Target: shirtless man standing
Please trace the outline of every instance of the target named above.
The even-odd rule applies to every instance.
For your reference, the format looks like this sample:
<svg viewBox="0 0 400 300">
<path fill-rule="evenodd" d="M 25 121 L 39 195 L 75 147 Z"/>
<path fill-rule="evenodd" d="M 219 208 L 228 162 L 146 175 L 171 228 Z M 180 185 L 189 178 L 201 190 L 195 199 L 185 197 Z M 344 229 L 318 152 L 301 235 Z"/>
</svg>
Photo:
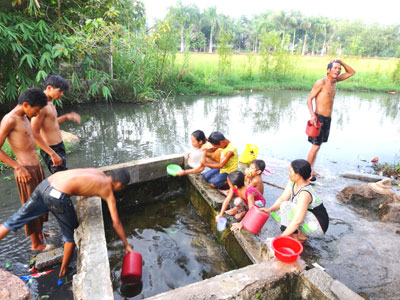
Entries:
<svg viewBox="0 0 400 300">
<path fill-rule="evenodd" d="M 88 168 L 87 169 L 76 169 L 61 171 L 50 176 L 38 185 L 27 202 L 5 222 L 0 227 L 0 240 L 4 238 L 10 231 L 15 231 L 29 221 L 50 211 L 54 214 L 61 228 L 64 244 L 64 254 L 59 274 L 60 278 L 68 272 L 68 266 L 75 248 L 74 235 L 74 231 L 79 225 L 76 213 L 73 205 L 71 201 L 71 196 L 76 195 L 89 197 L 98 196 L 107 203 L 114 229 L 124 244 L 126 252 L 132 252 L 133 248 L 128 244 L 124 230 L 118 215 L 114 191 L 120 191 L 130 182 L 130 176 L 128 171 L 124 169 L 113 170 L 108 177 L 101 170 Z"/>
<path fill-rule="evenodd" d="M 37 88 L 31 88 L 22 93 L 19 99 L 16 107 L 3 117 L 0 127 L 0 148 L 4 145 L 5 140 L 7 139 L 16 157 L 16 161 L 11 158 L 1 149 L 0 150 L 0 160 L 14 169 L 14 175 L 18 190 L 20 199 L 22 205 L 26 202 L 36 187 L 45 177 L 40 161 L 36 153 L 36 147 L 32 132 L 31 125 L 27 117 L 31 118 L 47 105 L 47 99 L 43 91 Z M 41 251 L 50 250 L 51 245 L 42 243 L 42 234 L 43 222 L 47 220 L 47 214 L 30 221 L 25 227 L 25 232 L 26 236 L 30 236 L 31 242 L 31 249 Z"/>
<path fill-rule="evenodd" d="M 67 120 L 73 121 L 79 123 L 81 120 L 79 114 L 71 112 L 58 117 L 57 111 L 52 101 L 52 100 L 56 101 L 60 99 L 68 88 L 68 83 L 61 76 L 54 74 L 50 74 L 46 79 L 44 92 L 47 96 L 48 104 L 36 117 L 32 118 L 32 129 L 35 140 L 37 144 L 40 148 L 40 152 L 48 168 L 51 173 L 67 169 L 65 149 L 59 125 Z"/>
<path fill-rule="evenodd" d="M 314 138 L 308 137 L 308 140 L 312 145 L 307 158 L 312 167 L 312 176 L 311 181 L 315 181 L 317 176 L 321 176 L 313 170 L 316 157 L 322 143 L 328 141 L 334 99 L 336 91 L 336 82 L 342 81 L 348 79 L 356 73 L 351 67 L 339 59 L 335 59 L 330 62 L 327 67 L 327 76 L 317 81 L 314 85 L 307 99 L 307 103 L 311 117 L 311 123 L 316 125 L 317 120 L 322 124 L 319 136 Z M 342 65 L 346 72 L 341 74 Z M 314 110 L 312 100 L 315 99 L 315 110 Z"/>
</svg>

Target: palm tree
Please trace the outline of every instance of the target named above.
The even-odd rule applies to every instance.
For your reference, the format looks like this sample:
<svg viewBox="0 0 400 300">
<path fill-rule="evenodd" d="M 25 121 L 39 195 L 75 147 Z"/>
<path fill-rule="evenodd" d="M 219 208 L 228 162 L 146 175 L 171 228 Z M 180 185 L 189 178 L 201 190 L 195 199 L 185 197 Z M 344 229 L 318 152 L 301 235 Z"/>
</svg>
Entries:
<svg viewBox="0 0 400 300">
<path fill-rule="evenodd" d="M 209 7 L 204 13 L 205 16 L 210 26 L 209 48 L 209 53 L 212 53 L 213 47 L 213 37 L 216 27 L 218 24 L 218 17 L 215 6 L 211 7 Z"/>
<path fill-rule="evenodd" d="M 283 44 L 285 40 L 286 30 L 289 25 L 291 21 L 291 13 L 290 13 L 283 11 L 278 11 L 280 12 L 276 13 L 271 16 L 272 20 L 282 32 L 281 49 L 283 48 Z"/>
<path fill-rule="evenodd" d="M 309 29 L 311 28 L 312 24 L 309 20 L 305 19 L 301 22 L 300 27 L 301 29 L 305 31 L 305 34 L 303 44 L 301 55 L 304 56 L 306 51 L 307 38 L 308 30 Z"/>
</svg>

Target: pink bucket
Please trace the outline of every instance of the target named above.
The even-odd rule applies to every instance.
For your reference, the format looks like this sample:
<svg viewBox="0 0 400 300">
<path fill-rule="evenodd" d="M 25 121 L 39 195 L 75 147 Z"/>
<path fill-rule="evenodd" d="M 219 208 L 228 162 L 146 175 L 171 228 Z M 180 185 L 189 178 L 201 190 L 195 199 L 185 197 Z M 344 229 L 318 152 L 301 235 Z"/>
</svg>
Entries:
<svg viewBox="0 0 400 300">
<path fill-rule="evenodd" d="M 131 283 L 138 282 L 141 280 L 142 274 L 142 257 L 140 253 L 134 252 L 129 252 L 125 254 L 123 262 L 121 276 L 121 280 L 125 283 Z"/>
<path fill-rule="evenodd" d="M 254 234 L 257 234 L 263 226 L 269 217 L 269 215 L 264 213 L 258 209 L 255 205 L 253 205 L 246 214 L 243 219 L 242 222 L 243 227 L 248 231 Z"/>
</svg>

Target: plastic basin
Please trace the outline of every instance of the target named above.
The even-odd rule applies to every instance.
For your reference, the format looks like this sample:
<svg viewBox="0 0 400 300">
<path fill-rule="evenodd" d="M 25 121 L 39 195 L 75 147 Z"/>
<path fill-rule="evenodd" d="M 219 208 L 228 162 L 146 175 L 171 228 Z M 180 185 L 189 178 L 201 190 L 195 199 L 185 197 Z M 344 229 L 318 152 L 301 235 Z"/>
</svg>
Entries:
<svg viewBox="0 0 400 300">
<path fill-rule="evenodd" d="M 275 257 L 279 260 L 285 263 L 292 263 L 296 261 L 298 257 L 303 251 L 303 247 L 301 243 L 295 239 L 287 236 L 281 236 L 273 239 L 272 244 L 272 249 L 273 249 L 275 253 Z"/>
<path fill-rule="evenodd" d="M 175 164 L 171 164 L 167 166 L 167 173 L 172 176 L 176 176 L 178 172 L 182 170 L 182 168 L 178 165 Z"/>
</svg>

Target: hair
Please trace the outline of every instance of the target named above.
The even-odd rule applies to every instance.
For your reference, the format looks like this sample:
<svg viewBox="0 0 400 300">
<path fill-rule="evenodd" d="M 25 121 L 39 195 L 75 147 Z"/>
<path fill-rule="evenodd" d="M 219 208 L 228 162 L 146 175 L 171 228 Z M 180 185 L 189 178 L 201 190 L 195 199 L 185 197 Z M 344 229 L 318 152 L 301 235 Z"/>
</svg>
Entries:
<svg viewBox="0 0 400 300">
<path fill-rule="evenodd" d="M 50 73 L 47 77 L 44 84 L 44 89 L 46 89 L 48 85 L 56 89 L 57 88 L 59 88 L 63 92 L 68 90 L 69 88 L 69 86 L 67 82 L 64 78 L 59 75 Z"/>
<path fill-rule="evenodd" d="M 129 183 L 130 179 L 130 175 L 128 171 L 125 169 L 119 169 L 111 171 L 110 175 L 112 178 L 113 182 L 118 182 L 122 183 L 123 186 L 125 186 Z"/>
<path fill-rule="evenodd" d="M 232 172 L 228 175 L 228 179 L 229 179 L 232 185 L 236 185 L 239 188 L 243 187 L 244 185 L 245 176 L 243 172 L 237 170 Z"/>
<path fill-rule="evenodd" d="M 310 163 L 306 160 L 302 159 L 298 159 L 291 162 L 291 166 L 296 174 L 298 174 L 305 180 L 309 179 L 311 176 L 312 169 Z"/>
<path fill-rule="evenodd" d="M 217 131 L 213 131 L 208 138 L 208 140 L 211 144 L 216 145 L 220 145 L 220 142 L 224 140 L 226 140 L 225 139 L 224 135 L 221 132 Z"/>
<path fill-rule="evenodd" d="M 250 165 L 253 164 L 256 166 L 256 169 L 261 171 L 262 173 L 264 170 L 266 165 L 264 161 L 262 160 L 257 159 L 253 160 L 250 164 Z"/>
<path fill-rule="evenodd" d="M 197 131 L 192 132 L 191 136 L 192 134 L 198 142 L 202 141 L 204 145 L 207 141 L 206 137 L 204 133 L 204 132 L 200 130 L 195 130 Z"/>
<path fill-rule="evenodd" d="M 47 98 L 43 91 L 41 89 L 37 88 L 29 88 L 23 92 L 19 97 L 18 100 L 18 104 L 28 103 L 31 106 L 39 106 L 43 107 L 47 105 Z"/>
</svg>

